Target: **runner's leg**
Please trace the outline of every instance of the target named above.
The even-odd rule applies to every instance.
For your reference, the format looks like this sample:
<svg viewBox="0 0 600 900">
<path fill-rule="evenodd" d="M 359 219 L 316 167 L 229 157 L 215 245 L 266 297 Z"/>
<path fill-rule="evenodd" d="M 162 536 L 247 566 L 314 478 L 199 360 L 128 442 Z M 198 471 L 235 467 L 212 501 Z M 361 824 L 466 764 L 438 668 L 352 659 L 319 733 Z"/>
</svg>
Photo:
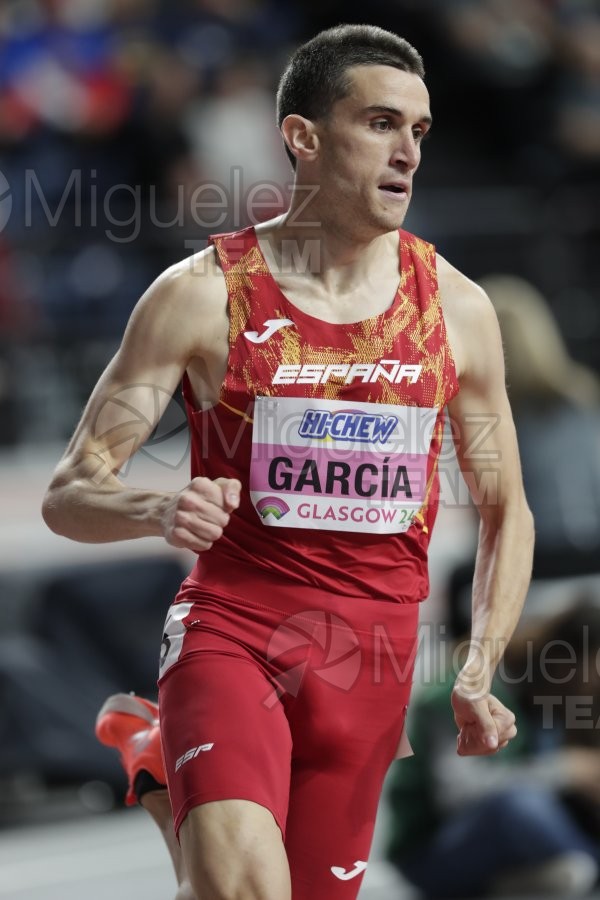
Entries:
<svg viewBox="0 0 600 900">
<path fill-rule="evenodd" d="M 227 900 L 242 897 L 246 900 L 291 900 L 289 869 L 283 841 L 289 793 L 291 737 L 282 704 L 270 708 L 264 702 L 271 686 L 261 669 L 250 660 L 230 653 L 203 651 L 190 654 L 172 666 L 160 681 L 161 724 L 165 762 L 175 824 L 191 883 L 200 900 Z"/>
</svg>

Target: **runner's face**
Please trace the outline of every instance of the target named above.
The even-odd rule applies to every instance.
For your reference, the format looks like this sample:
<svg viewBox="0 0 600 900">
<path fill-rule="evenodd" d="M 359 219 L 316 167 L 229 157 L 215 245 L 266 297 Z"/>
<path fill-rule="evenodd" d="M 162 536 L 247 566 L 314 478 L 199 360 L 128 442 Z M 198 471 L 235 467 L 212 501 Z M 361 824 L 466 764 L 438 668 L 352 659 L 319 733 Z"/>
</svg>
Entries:
<svg viewBox="0 0 600 900">
<path fill-rule="evenodd" d="M 353 85 L 347 96 L 335 104 L 330 115 L 321 127 L 321 195 L 346 221 L 349 214 L 362 228 L 369 227 L 380 232 L 391 231 L 401 226 L 406 215 L 412 191 L 412 181 L 421 159 L 421 142 L 431 123 L 428 92 L 420 76 L 385 66 L 359 66 L 349 70 Z"/>
</svg>

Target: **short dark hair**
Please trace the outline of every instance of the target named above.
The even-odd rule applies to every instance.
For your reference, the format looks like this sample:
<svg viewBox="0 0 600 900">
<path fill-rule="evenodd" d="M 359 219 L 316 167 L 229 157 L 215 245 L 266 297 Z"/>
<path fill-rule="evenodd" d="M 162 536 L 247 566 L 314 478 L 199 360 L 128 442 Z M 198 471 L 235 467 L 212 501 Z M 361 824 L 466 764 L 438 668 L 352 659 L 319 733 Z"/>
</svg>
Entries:
<svg viewBox="0 0 600 900">
<path fill-rule="evenodd" d="M 286 116 L 295 113 L 312 120 L 322 119 L 329 114 L 335 102 L 346 97 L 352 84 L 346 73 L 349 68 L 362 65 L 386 65 L 424 77 L 425 71 L 421 56 L 410 43 L 398 35 L 375 26 L 346 24 L 337 26 L 321 32 L 297 49 L 292 56 L 280 80 L 277 95 L 277 122 L 280 128 Z M 286 144 L 286 151 L 294 167 L 296 160 Z"/>
</svg>

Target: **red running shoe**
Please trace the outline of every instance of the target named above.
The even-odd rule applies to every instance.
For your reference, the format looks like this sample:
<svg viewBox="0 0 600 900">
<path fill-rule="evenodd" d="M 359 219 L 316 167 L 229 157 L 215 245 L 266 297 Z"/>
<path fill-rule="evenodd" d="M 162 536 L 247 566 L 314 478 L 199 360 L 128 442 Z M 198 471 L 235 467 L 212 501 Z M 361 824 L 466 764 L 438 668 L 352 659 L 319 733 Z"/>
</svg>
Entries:
<svg viewBox="0 0 600 900">
<path fill-rule="evenodd" d="M 96 721 L 95 735 L 102 744 L 116 748 L 120 755 L 122 765 L 127 775 L 129 784 L 125 800 L 127 805 L 134 805 L 138 802 L 134 790 L 135 779 L 141 771 L 148 771 L 158 784 L 166 786 L 166 778 L 162 755 L 157 704 L 132 694 L 115 694 L 108 698 L 99 711 Z"/>
</svg>

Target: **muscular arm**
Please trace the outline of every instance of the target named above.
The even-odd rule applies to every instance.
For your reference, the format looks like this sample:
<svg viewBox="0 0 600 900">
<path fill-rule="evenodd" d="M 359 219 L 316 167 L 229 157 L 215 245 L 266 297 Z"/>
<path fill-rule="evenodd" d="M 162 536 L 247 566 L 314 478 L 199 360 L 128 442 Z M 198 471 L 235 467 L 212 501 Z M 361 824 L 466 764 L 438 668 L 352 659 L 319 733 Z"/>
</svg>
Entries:
<svg viewBox="0 0 600 900">
<path fill-rule="evenodd" d="M 514 422 L 506 393 L 503 352 L 498 323 L 490 301 L 480 289 L 442 260 L 440 267 L 444 307 L 459 370 L 460 392 L 449 406 L 458 462 L 480 516 L 479 538 L 473 587 L 471 643 L 467 660 L 457 679 L 453 701 L 458 722 L 462 697 L 479 698 L 488 695 L 493 675 L 520 617 L 531 575 L 533 548 L 533 520 L 524 494 Z"/>
<path fill-rule="evenodd" d="M 118 351 L 99 380 L 48 489 L 43 504 L 44 520 L 53 531 L 78 541 L 103 542 L 157 535 L 165 536 L 172 544 L 202 551 L 219 537 L 228 519 L 228 510 L 211 508 L 216 505 L 223 507 L 223 490 L 206 479 L 195 479 L 183 499 L 176 493 L 127 488 L 118 477 L 118 472 L 147 438 L 159 420 L 184 371 L 192 359 L 206 371 L 207 394 L 219 365 L 214 349 L 222 347 L 227 334 L 226 305 L 217 272 L 212 271 L 208 250 L 204 275 L 193 274 L 188 260 L 168 270 L 148 289 L 135 308 Z M 191 520 L 199 512 L 208 514 L 201 534 L 194 532 Z"/>
</svg>

